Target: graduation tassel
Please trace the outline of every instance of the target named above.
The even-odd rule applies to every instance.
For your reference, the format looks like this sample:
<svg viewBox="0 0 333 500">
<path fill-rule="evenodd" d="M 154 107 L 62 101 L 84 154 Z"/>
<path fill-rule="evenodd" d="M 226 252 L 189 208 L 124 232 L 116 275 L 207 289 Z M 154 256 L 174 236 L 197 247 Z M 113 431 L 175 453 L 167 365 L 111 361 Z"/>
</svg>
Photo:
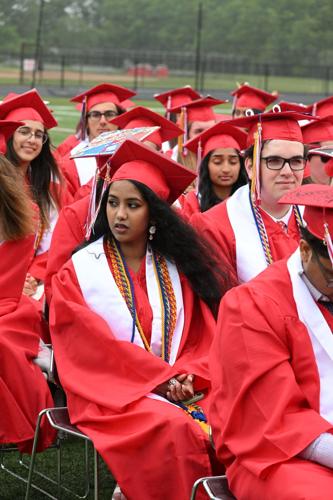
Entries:
<svg viewBox="0 0 333 500">
<path fill-rule="evenodd" d="M 170 116 L 171 112 L 170 114 L 171 104 L 171 97 L 169 94 L 167 101 L 167 110 L 166 117 L 169 121 L 170 120 Z"/>
<path fill-rule="evenodd" d="M 184 128 L 183 126 L 184 132 L 184 143 L 185 145 L 188 139 L 188 123 L 187 110 L 185 106 L 184 111 Z M 186 156 L 188 152 L 187 148 L 183 145 L 183 155 Z"/>
<path fill-rule="evenodd" d="M 102 200 L 105 192 L 110 182 L 110 175 L 109 177 L 110 168 L 109 159 L 101 169 L 97 169 L 94 178 L 90 197 L 88 210 L 86 222 L 85 227 L 86 231 L 85 236 L 86 240 L 89 240 L 95 223 L 100 210 Z M 106 173 L 102 187 L 101 193 L 99 199 L 97 206 L 96 204 L 96 196 L 98 181 L 101 176 L 100 173 L 105 167 Z"/>
<path fill-rule="evenodd" d="M 198 141 L 197 156 L 197 171 L 196 186 L 196 190 L 198 194 L 199 185 L 199 181 L 200 169 L 202 158 L 202 145 L 201 140 Z"/>
<path fill-rule="evenodd" d="M 182 135 L 178 136 L 178 152 L 179 154 L 183 152 L 183 146 L 184 138 L 184 134 L 180 134 Z M 179 127 L 183 129 L 184 129 L 184 108 L 182 108 L 181 111 L 179 119 Z"/>
<path fill-rule="evenodd" d="M 82 102 L 81 116 L 80 117 L 78 131 L 78 138 L 83 141 L 86 139 L 86 114 L 87 100 L 87 96 L 85 96 Z"/>
<path fill-rule="evenodd" d="M 262 126 L 260 120 L 257 125 L 257 130 L 254 135 L 255 141 L 254 139 L 253 160 L 253 171 L 251 183 L 251 196 L 253 203 L 260 205 L 261 198 L 260 197 L 260 159 L 262 144 Z"/>
<path fill-rule="evenodd" d="M 329 232 L 328 225 L 327 223 L 324 223 L 324 240 L 326 244 L 328 252 L 329 257 L 332 265 L 333 267 L 333 245 L 331 237 Z"/>
</svg>

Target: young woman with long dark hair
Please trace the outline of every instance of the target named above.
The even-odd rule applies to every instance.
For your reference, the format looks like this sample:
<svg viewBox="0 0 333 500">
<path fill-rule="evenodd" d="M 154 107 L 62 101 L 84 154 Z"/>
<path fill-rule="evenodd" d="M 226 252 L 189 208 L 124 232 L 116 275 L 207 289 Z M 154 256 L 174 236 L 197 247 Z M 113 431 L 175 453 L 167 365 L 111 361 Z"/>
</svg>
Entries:
<svg viewBox="0 0 333 500">
<path fill-rule="evenodd" d="M 217 204 L 223 201 L 234 193 L 238 188 L 247 183 L 247 175 L 244 166 L 241 151 L 246 147 L 246 133 L 228 123 L 224 123 L 220 122 L 193 139 L 186 144 L 186 147 L 197 155 L 199 166 L 199 177 L 197 190 L 188 193 L 180 198 L 179 202 L 182 208 L 182 212 L 186 218 L 190 218 L 193 213 L 206 211 Z M 199 152 L 201 151 L 202 161 L 200 162 Z"/>
<path fill-rule="evenodd" d="M 32 199 L 39 209 L 39 219 L 37 235 L 35 246 L 35 256 L 29 269 L 24 291 L 28 295 L 34 295 L 38 285 L 44 281 L 48 251 L 53 230 L 61 207 L 72 200 L 67 193 L 58 168 L 52 154 L 48 130 L 58 124 L 36 90 L 32 90 L 23 94 L 9 94 L 0 106 L 0 117 L 19 120 L 23 123 L 16 129 L 12 137 L 8 140 L 6 156 L 21 174 L 27 185 Z"/>
<path fill-rule="evenodd" d="M 111 171 L 103 174 L 110 182 L 103 196 L 101 208 L 90 240 L 73 255 L 71 259 L 53 279 L 53 294 L 50 309 L 51 332 L 60 379 L 66 392 L 72 421 L 89 436 L 116 478 L 125 497 L 138 499 L 163 497 L 184 499 L 189 497 L 194 479 L 212 473 L 208 437 L 205 433 L 204 411 L 209 403 L 209 387 L 207 355 L 215 330 L 214 309 L 225 289 L 230 285 L 227 272 L 219 268 L 210 251 L 191 228 L 169 207 L 196 175 L 152 149 L 132 141 L 126 141 L 111 158 Z M 197 395 L 198 390 L 204 394 L 199 407 L 187 407 L 183 402 Z"/>
</svg>

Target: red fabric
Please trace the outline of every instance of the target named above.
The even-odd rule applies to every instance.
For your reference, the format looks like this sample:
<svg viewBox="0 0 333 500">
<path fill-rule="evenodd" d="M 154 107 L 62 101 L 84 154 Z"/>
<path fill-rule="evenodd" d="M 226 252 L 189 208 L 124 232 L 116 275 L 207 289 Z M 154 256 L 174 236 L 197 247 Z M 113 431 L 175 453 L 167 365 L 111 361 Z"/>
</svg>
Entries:
<svg viewBox="0 0 333 500">
<path fill-rule="evenodd" d="M 209 414 L 218 456 L 227 466 L 227 473 L 231 488 L 238 499 L 259 499 L 330 498 L 333 484 L 333 472 L 321 466 L 293 458 L 323 432 L 333 432 L 333 426 L 319 414 L 320 381 L 311 341 L 304 324 L 299 320 L 285 259 L 274 264 L 256 278 L 228 292 L 220 304 L 217 332 L 210 353 L 209 365 L 212 378 L 212 403 Z M 311 496 L 314 487 L 319 491 Z M 329 483 L 331 488 L 324 490 Z"/>
<path fill-rule="evenodd" d="M 60 159 L 58 163 L 62 173 L 66 181 L 68 191 L 70 195 L 74 198 L 77 191 L 81 186 L 80 181 L 77 170 L 74 160 L 70 158 L 70 151 Z"/>
<path fill-rule="evenodd" d="M 196 478 L 212 473 L 207 451 L 208 443 L 199 426 L 179 409 L 167 403 L 146 398 L 147 394 L 160 384 L 179 373 L 194 373 L 196 390 L 209 390 L 210 385 L 208 376 L 207 353 L 212 340 L 215 326 L 213 317 L 207 307 L 194 296 L 186 280 L 182 278 L 185 318 L 183 336 L 176 363 L 172 366 L 136 345 L 115 338 L 107 323 L 99 316 L 88 308 L 82 296 L 72 263 L 68 262 L 53 280 L 53 295 L 50 311 L 50 323 L 60 379 L 67 394 L 71 421 L 92 438 L 94 444 L 113 473 L 126 497 L 139 500 L 149 498 L 189 498 L 192 485 Z M 203 404 L 207 404 L 208 396 Z"/>
<path fill-rule="evenodd" d="M 90 198 L 88 196 L 68 206 L 64 207 L 60 213 L 53 235 L 51 245 L 49 252 L 45 280 L 45 295 L 49 304 L 52 293 L 51 286 L 52 278 L 70 258 L 73 251 L 78 245 L 84 241 L 85 237 L 85 231 L 84 227 L 86 222 Z"/>
<path fill-rule="evenodd" d="M 190 223 L 205 237 L 210 241 L 215 248 L 218 254 L 222 254 L 237 275 L 236 254 L 236 244 L 234 232 L 230 223 L 225 202 L 221 202 L 209 210 L 203 213 L 194 214 L 191 218 Z M 300 235 L 294 212 L 291 216 L 288 223 L 288 230 L 287 234 L 281 227 L 280 224 L 274 221 L 268 214 L 261 210 L 261 214 L 266 228 L 272 255 L 274 261 L 282 259 L 292 254 L 296 249 L 300 239 Z M 257 255 L 253 255 L 254 260 Z M 262 251 L 261 247 L 258 251 Z"/>
<path fill-rule="evenodd" d="M 200 209 L 198 200 L 197 195 L 195 191 L 190 191 L 185 195 L 181 195 L 181 196 L 178 200 L 181 206 L 181 210 L 180 212 L 183 217 L 188 221 L 189 221 L 193 214 L 198 213 L 200 213 Z"/>
<path fill-rule="evenodd" d="M 39 315 L 31 300 L 21 295 L 28 265 L 32 255 L 33 249 L 34 237 L 29 237 L 23 240 L 3 243 L 0 247 L 0 268 L 1 283 L 0 290 L 0 399 L 1 403 L 0 420 L 0 443 L 17 443 L 22 451 L 30 451 L 32 443 L 38 412 L 47 407 L 54 405 L 45 379 L 40 369 L 31 360 L 37 356 L 40 336 L 42 335 L 42 327 Z M 40 449 L 50 445 L 54 439 L 55 433 L 44 422 L 40 443 Z"/>
<path fill-rule="evenodd" d="M 66 155 L 76 146 L 77 146 L 80 141 L 76 136 L 77 135 L 69 135 L 63 142 L 58 145 L 54 152 L 55 157 L 58 162 L 62 157 Z"/>
</svg>

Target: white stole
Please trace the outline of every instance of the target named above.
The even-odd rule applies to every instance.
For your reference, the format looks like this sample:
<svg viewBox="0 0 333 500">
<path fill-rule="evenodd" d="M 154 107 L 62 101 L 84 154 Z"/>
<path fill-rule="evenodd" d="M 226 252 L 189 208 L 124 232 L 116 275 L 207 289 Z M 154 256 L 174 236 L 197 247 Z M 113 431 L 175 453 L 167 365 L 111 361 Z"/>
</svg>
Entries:
<svg viewBox="0 0 333 500">
<path fill-rule="evenodd" d="M 296 304 L 298 315 L 300 320 L 306 327 L 312 344 L 313 350 L 317 365 L 320 379 L 320 412 L 321 416 L 333 424 L 333 335 L 331 330 L 309 290 L 299 273 L 302 269 L 301 256 L 298 248 L 295 253 L 288 259 L 287 265 L 292 285 L 293 295 Z"/>
<path fill-rule="evenodd" d="M 265 256 L 252 211 L 249 198 L 249 186 L 245 185 L 236 190 L 232 196 L 227 199 L 226 206 L 229 220 L 234 233 L 236 245 L 236 262 L 238 279 L 240 283 L 246 282 L 256 276 L 267 267 Z"/>
<path fill-rule="evenodd" d="M 95 176 L 97 165 L 95 157 L 86 157 L 84 158 L 73 158 L 76 168 L 80 183 L 80 187 L 81 186 L 89 182 L 91 178 Z M 71 155 L 73 155 L 78 151 L 88 144 L 89 142 L 85 141 L 81 141 L 79 144 L 74 147 L 71 151 Z"/>
<path fill-rule="evenodd" d="M 48 251 L 50 247 L 52 237 L 55 226 L 58 219 L 58 211 L 54 204 L 52 204 L 49 211 L 49 224 L 48 228 L 44 231 L 36 252 L 36 256 L 44 253 Z"/>
<path fill-rule="evenodd" d="M 97 240 L 73 255 L 72 260 L 83 296 L 88 306 L 105 320 L 116 337 L 120 340 L 130 342 L 132 334 L 133 320 L 130 312 L 113 278 L 103 247 L 103 237 Z M 153 312 L 151 339 L 151 347 L 153 354 L 160 357 L 162 349 L 162 314 L 158 282 L 155 273 L 153 262 L 153 255 L 148 248 L 146 256 L 146 278 L 149 301 Z M 173 365 L 176 360 L 184 325 L 184 311 L 181 284 L 178 272 L 175 265 L 167 261 L 168 270 L 172 283 L 177 305 L 177 319 L 171 345 L 169 365 Z M 134 343 L 144 349 L 144 344 L 136 327 L 135 329 Z"/>
</svg>

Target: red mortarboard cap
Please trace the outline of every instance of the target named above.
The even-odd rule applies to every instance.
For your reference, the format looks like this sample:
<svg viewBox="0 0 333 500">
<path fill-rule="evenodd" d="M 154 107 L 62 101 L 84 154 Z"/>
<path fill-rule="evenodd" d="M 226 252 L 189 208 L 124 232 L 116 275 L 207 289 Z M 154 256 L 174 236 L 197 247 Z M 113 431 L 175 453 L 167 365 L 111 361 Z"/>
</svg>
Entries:
<svg viewBox="0 0 333 500">
<path fill-rule="evenodd" d="M 303 142 L 303 135 L 298 121 L 301 120 L 307 119 L 307 115 L 290 111 L 284 112 L 276 112 L 264 113 L 257 115 L 253 115 L 246 117 L 234 119 L 231 125 L 249 129 L 248 130 L 247 143 L 247 148 L 254 144 L 254 134 L 257 130 L 257 124 L 261 121 L 262 129 L 262 141 L 272 139 L 276 139 Z"/>
<path fill-rule="evenodd" d="M 180 88 L 174 89 L 163 93 L 155 94 L 154 97 L 157 100 L 168 110 L 172 108 L 182 106 L 200 98 L 201 96 L 200 94 L 191 88 L 188 84 L 187 86 Z"/>
<path fill-rule="evenodd" d="M 307 106 L 307 111 L 313 115 L 315 116 L 322 117 L 333 115 L 333 96 L 330 96 Z"/>
<path fill-rule="evenodd" d="M 265 111 L 266 107 L 277 99 L 278 95 L 277 93 L 270 93 L 257 88 L 253 87 L 246 83 L 238 88 L 231 92 L 231 95 L 235 97 L 233 108 L 238 107 L 248 108 L 253 109 L 257 109 L 261 111 Z"/>
<path fill-rule="evenodd" d="M 35 88 L 31 90 L 21 94 L 9 94 L 5 97 L 0 105 L 0 119 L 19 121 L 32 120 L 42 122 L 47 130 L 57 126 L 57 122 L 48 108 Z"/>
<path fill-rule="evenodd" d="M 134 140 L 126 140 L 118 149 L 113 156 L 111 160 L 111 168 L 110 173 L 111 181 L 124 180 L 134 180 L 142 183 L 148 187 L 158 196 L 171 204 L 177 199 L 187 186 L 191 184 L 197 175 L 193 172 L 170 159 L 165 155 L 154 151 L 150 148 Z"/>
<path fill-rule="evenodd" d="M 96 105 L 105 102 L 111 102 L 117 105 L 122 105 L 122 102 L 129 98 L 134 96 L 136 93 L 129 89 L 125 87 L 113 84 L 103 83 L 91 88 L 84 92 L 76 96 L 71 99 L 72 102 L 83 102 L 86 96 L 87 102 L 86 111 L 89 111 L 92 107 Z"/>
<path fill-rule="evenodd" d="M 161 128 L 146 139 L 160 146 L 161 146 L 163 142 L 173 139 L 183 133 L 183 130 L 169 120 L 154 112 L 147 108 L 141 106 L 137 106 L 131 110 L 112 119 L 110 122 L 122 129 L 128 129 L 140 127 L 147 127 L 158 126 Z"/>
<path fill-rule="evenodd" d="M 215 113 L 215 118 L 216 122 L 221 122 L 221 121 L 225 122 L 226 121 L 230 121 L 232 120 L 232 116 L 230 115 L 219 113 Z"/>
<path fill-rule="evenodd" d="M 239 150 L 243 150 L 246 146 L 246 142 L 247 134 L 238 128 L 233 126 L 231 122 L 219 122 L 186 143 L 185 147 L 197 154 L 201 144 L 203 158 L 211 151 L 218 148 L 233 148 Z"/>
<path fill-rule="evenodd" d="M 333 235 L 333 188 L 330 186 L 318 184 L 308 184 L 300 187 L 285 194 L 279 201 L 279 203 L 304 205 L 305 207 L 303 216 L 307 229 L 317 238 L 325 241 L 327 245 L 330 258 L 331 258 L 332 243 L 331 239 Z"/>
<path fill-rule="evenodd" d="M 290 102 L 286 101 L 280 101 L 278 104 L 282 112 L 287 111 L 292 111 L 302 113 L 307 113 L 309 112 L 307 106 L 301 103 Z"/>
<path fill-rule="evenodd" d="M 228 102 L 227 100 L 219 100 L 209 96 L 198 99 L 184 105 L 171 108 L 169 112 L 180 113 L 184 107 L 187 113 L 187 118 L 188 122 L 199 121 L 205 121 L 216 120 L 215 115 L 212 109 L 214 106 Z"/>
<path fill-rule="evenodd" d="M 310 144 L 324 141 L 333 140 L 333 116 L 328 116 L 310 123 L 303 126 L 302 127 L 303 140 L 305 144 Z"/>
<path fill-rule="evenodd" d="M 6 145 L 8 140 L 13 134 L 16 129 L 20 126 L 25 124 L 23 122 L 3 120 L 0 120 L 0 153 L 5 154 L 7 149 Z"/>
</svg>

